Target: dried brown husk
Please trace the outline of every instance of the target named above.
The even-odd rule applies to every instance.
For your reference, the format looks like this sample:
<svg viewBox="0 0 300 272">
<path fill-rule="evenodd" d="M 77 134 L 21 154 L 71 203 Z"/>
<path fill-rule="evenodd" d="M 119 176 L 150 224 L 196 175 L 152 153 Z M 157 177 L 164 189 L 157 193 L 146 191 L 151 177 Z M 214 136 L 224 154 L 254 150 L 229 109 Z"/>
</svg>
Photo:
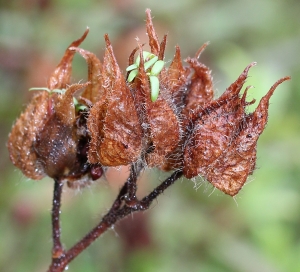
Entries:
<svg viewBox="0 0 300 272">
<path fill-rule="evenodd" d="M 42 166 L 38 163 L 36 154 L 33 146 L 36 140 L 37 134 L 42 130 L 47 119 L 48 119 L 49 95 L 47 91 L 40 91 L 34 95 L 31 101 L 28 105 L 25 110 L 20 116 L 12 128 L 11 132 L 9 136 L 7 145 L 12 163 L 21 170 L 26 177 L 37 180 L 42 179 L 45 175 L 45 173 Z"/>
<path fill-rule="evenodd" d="M 246 106 L 253 103 L 255 101 L 246 102 L 247 88 L 243 96 L 238 95 L 247 77 L 248 71 L 255 63 L 252 63 L 245 69 L 236 82 L 231 85 L 219 99 L 215 100 L 205 108 L 194 123 L 194 128 L 185 148 L 184 153 L 184 175 L 188 178 L 192 178 L 200 175 L 206 178 L 215 187 L 227 194 L 233 196 L 237 194 L 243 186 L 246 181 L 248 176 L 252 173 L 255 167 L 256 157 L 256 146 L 259 136 L 264 129 L 267 121 L 269 100 L 275 89 L 279 84 L 287 78 L 277 82 L 260 102 L 254 113 L 247 114 L 245 110 Z"/>
<path fill-rule="evenodd" d="M 183 67 L 181 60 L 179 47 L 177 45 L 175 55 L 167 73 L 168 85 L 171 86 L 172 99 L 177 109 L 177 113 L 181 126 L 181 130 L 180 141 L 174 151 L 169 156 L 165 164 L 161 168 L 166 171 L 183 168 L 183 152 L 186 141 L 189 136 L 194 120 L 207 104 L 212 101 L 214 93 L 211 72 L 206 66 L 198 61 L 200 55 L 207 45 L 207 42 L 198 50 L 194 58 L 189 58 L 185 61 L 190 65 L 187 67 Z"/>
<path fill-rule="evenodd" d="M 91 52 L 78 48 L 88 33 L 88 28 L 80 39 L 76 40 L 68 47 L 61 61 L 48 81 L 49 92 L 41 91 L 34 95 L 32 100 L 16 122 L 9 136 L 8 147 L 12 162 L 28 177 L 39 180 L 46 175 L 58 179 L 66 179 L 70 187 L 80 187 L 102 175 L 103 170 L 102 166 L 119 166 L 134 163 L 139 160 L 143 161 L 146 167 L 157 167 L 166 171 L 177 169 L 182 169 L 186 178 L 204 177 L 215 187 L 227 194 L 235 196 L 255 169 L 257 140 L 264 129 L 267 121 L 269 100 L 277 86 L 290 77 L 285 77 L 275 83 L 270 90 L 261 100 L 256 110 L 252 113 L 247 113 L 246 107 L 255 101 L 246 102 L 248 87 L 242 96 L 241 91 L 249 70 L 255 63 L 250 64 L 239 77 L 219 98 L 214 100 L 213 82 L 210 69 L 197 60 L 207 44 L 202 46 L 193 58 L 187 58 L 187 67 L 183 67 L 179 46 L 176 46 L 174 59 L 168 68 L 164 67 L 158 76 L 160 91 L 156 102 L 151 101 L 149 75 L 149 71 L 144 71 L 144 61 L 142 53 L 142 45 L 138 44 L 129 57 L 129 66 L 134 62 L 134 56 L 137 51 L 141 59 L 137 75 L 131 83 L 127 83 L 117 63 L 108 36 L 105 34 L 106 48 L 103 63 Z M 147 20 L 146 24 L 151 52 L 163 61 L 167 38 L 166 34 L 159 43 L 152 21 L 150 9 L 146 9 Z M 73 57 L 76 51 L 86 59 L 88 66 L 88 82 L 84 84 L 70 84 Z M 74 95 L 88 109 L 76 112 L 73 100 Z M 65 93 L 50 92 L 55 89 L 66 89 Z M 84 90 L 79 98 L 80 89 Z"/>
<path fill-rule="evenodd" d="M 160 167 L 165 163 L 169 156 L 177 147 L 181 137 L 180 128 L 180 122 L 176 113 L 176 108 L 172 100 L 172 92 L 174 92 L 176 82 L 173 81 L 171 85 L 167 76 L 166 77 L 167 71 L 164 67 L 159 76 L 160 84 L 160 94 L 155 102 L 151 101 L 150 86 L 149 79 L 144 68 L 144 62 L 142 54 L 142 46 L 139 46 L 140 64 L 136 81 L 133 85 L 135 89 L 135 101 L 139 103 L 138 110 L 140 117 L 140 121 L 144 129 L 143 133 L 144 137 L 143 141 L 144 145 L 144 154 L 147 167 Z M 165 35 L 161 43 L 160 44 L 156 33 L 154 29 L 149 9 L 146 11 L 147 17 L 147 31 L 149 39 L 149 44 L 151 49 L 151 53 L 157 55 L 160 60 L 164 60 L 164 54 L 167 36 Z M 174 66 L 179 64 L 174 61 L 172 73 L 173 77 L 179 76 L 177 71 L 174 71 Z M 179 53 L 177 53 L 178 58 Z"/>
<path fill-rule="evenodd" d="M 142 135 L 142 131 L 137 113 L 135 109 L 134 101 L 130 90 L 126 83 L 124 76 L 123 76 L 115 58 L 108 36 L 105 36 L 106 44 L 106 48 L 104 57 L 102 73 L 101 77 L 102 81 L 103 96 L 91 109 L 87 124 L 91 135 L 91 139 L 88 157 L 90 163 L 100 163 L 105 166 L 117 166 L 130 164 L 138 159 L 141 153 Z"/>
<path fill-rule="evenodd" d="M 88 84 L 78 84 L 67 86 L 70 82 L 71 70 L 71 64 L 75 51 L 70 51 L 69 48 L 78 46 L 85 38 L 88 32 L 88 28 L 80 39 L 73 42 L 67 49 L 62 59 L 49 79 L 47 86 L 50 92 L 44 91 L 39 91 L 35 94 L 25 110 L 16 122 L 9 136 L 8 145 L 11 161 L 28 177 L 34 179 L 40 179 L 47 175 L 54 178 L 61 178 L 67 175 L 71 171 L 75 171 L 77 151 L 76 146 L 79 139 L 76 135 L 77 129 L 75 125 L 76 116 L 73 100 L 73 96 L 76 91 L 86 86 Z M 67 89 L 65 94 L 51 93 L 53 89 Z"/>
</svg>

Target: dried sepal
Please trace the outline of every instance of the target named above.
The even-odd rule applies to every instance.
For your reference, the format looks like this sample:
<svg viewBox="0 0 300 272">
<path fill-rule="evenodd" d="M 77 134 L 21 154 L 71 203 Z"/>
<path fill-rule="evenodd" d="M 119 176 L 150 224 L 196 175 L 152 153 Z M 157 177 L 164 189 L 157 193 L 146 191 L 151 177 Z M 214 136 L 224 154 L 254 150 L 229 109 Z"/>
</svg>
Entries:
<svg viewBox="0 0 300 272">
<path fill-rule="evenodd" d="M 147 110 L 147 114 L 149 122 L 150 134 L 150 141 L 151 145 L 150 152 L 146 155 L 146 159 L 149 167 L 160 167 L 164 164 L 168 157 L 177 146 L 180 140 L 180 126 L 178 118 L 173 110 L 170 106 L 167 101 L 160 97 L 154 103 L 152 102 L 146 106 Z"/>
<path fill-rule="evenodd" d="M 141 153 L 141 149 L 142 133 L 137 113 L 135 109 L 134 101 L 129 88 L 126 84 L 125 79 L 121 72 L 114 55 L 108 36 L 105 36 L 106 43 L 106 47 L 103 64 L 102 78 L 103 82 L 103 87 L 105 95 L 104 98 L 97 102 L 91 110 L 87 125 L 91 133 L 91 142 L 88 157 L 90 162 L 99 162 L 105 166 L 113 166 L 126 165 L 137 160 Z"/>
<path fill-rule="evenodd" d="M 83 88 L 84 88 L 90 85 L 90 83 L 88 82 L 84 84 L 73 84 L 69 86 L 68 87 L 64 95 L 56 95 L 54 100 L 55 106 L 54 110 L 56 114 L 62 123 L 66 126 L 73 126 L 76 118 L 75 113 L 74 97 L 76 93 L 77 92 Z"/>
<path fill-rule="evenodd" d="M 43 178 L 45 175 L 44 171 L 42 167 L 37 160 L 37 156 L 34 150 L 34 146 L 33 145 L 36 140 L 36 136 L 39 131 L 43 128 L 48 118 L 48 112 L 51 105 L 49 99 L 49 93 L 46 91 L 40 91 L 34 95 L 31 101 L 27 106 L 25 110 L 20 116 L 12 128 L 11 132 L 9 135 L 8 142 L 7 144 L 11 160 L 15 166 L 19 168 L 23 173 L 23 174 L 29 178 L 38 180 Z"/>
<path fill-rule="evenodd" d="M 70 78 L 72 70 L 72 61 L 75 53 L 76 52 L 68 49 L 72 47 L 77 47 L 83 42 L 87 35 L 89 31 L 89 28 L 87 28 L 83 35 L 77 40 L 71 43 L 65 52 L 64 56 L 63 57 L 58 65 L 50 77 L 47 83 L 47 85 L 50 90 L 57 89 L 66 89 L 67 85 L 70 81 Z"/>
<path fill-rule="evenodd" d="M 75 166 L 76 159 L 76 155 L 77 142 L 75 130 L 70 126 L 66 126 L 58 116 L 57 114 L 53 114 L 47 122 L 42 130 L 37 134 L 37 138 L 34 144 L 34 148 L 37 155 L 37 159 L 39 163 L 43 166 L 44 171 L 49 177 L 56 178 L 61 178 L 70 174 L 74 170 L 76 170 L 72 168 Z"/>
<path fill-rule="evenodd" d="M 155 55 L 159 55 L 160 49 L 160 45 L 157 34 L 156 34 L 152 20 L 151 15 L 151 11 L 152 10 L 148 9 L 146 11 L 146 24 L 147 32 L 149 39 L 149 45 L 151 49 L 151 53 L 152 53 Z M 160 59 L 162 59 L 161 57 Z"/>
<path fill-rule="evenodd" d="M 168 83 L 168 89 L 170 93 L 173 97 L 181 97 L 183 96 L 182 92 L 185 90 L 180 91 L 179 93 L 180 88 L 181 88 L 186 85 L 188 79 L 187 79 L 189 72 L 190 74 L 190 69 L 187 67 L 183 67 L 182 61 L 181 58 L 180 47 L 176 46 L 175 50 L 175 54 L 173 59 L 167 71 L 166 79 L 168 80 L 167 85 Z"/>
<path fill-rule="evenodd" d="M 102 87 L 102 81 L 101 77 L 102 69 L 102 65 L 100 61 L 95 54 L 81 48 L 74 47 L 70 47 L 69 50 L 78 52 L 82 57 L 84 57 L 88 65 L 88 80 L 90 83 L 88 87 L 86 88 L 82 94 L 82 97 L 87 99 L 93 104 L 97 102 L 103 94 Z"/>
<path fill-rule="evenodd" d="M 188 116 L 191 112 L 194 116 L 198 114 L 199 110 L 203 109 L 204 105 L 208 104 L 212 100 L 214 95 L 212 78 L 211 74 L 211 70 L 203 64 L 198 61 L 198 59 L 201 53 L 209 43 L 205 43 L 199 50 L 194 58 L 187 58 L 186 62 L 190 65 L 190 67 L 194 72 L 192 76 L 191 81 L 188 87 L 189 90 L 185 99 L 185 103 L 184 114 Z M 191 118 L 191 116 L 188 117 Z"/>
</svg>

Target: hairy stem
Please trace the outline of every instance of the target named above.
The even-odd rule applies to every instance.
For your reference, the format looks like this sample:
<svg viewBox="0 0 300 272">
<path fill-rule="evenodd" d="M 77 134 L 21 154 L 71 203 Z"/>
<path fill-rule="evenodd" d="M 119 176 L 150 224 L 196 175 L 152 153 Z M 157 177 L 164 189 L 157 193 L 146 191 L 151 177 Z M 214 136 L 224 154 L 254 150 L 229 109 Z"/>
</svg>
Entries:
<svg viewBox="0 0 300 272">
<path fill-rule="evenodd" d="M 108 229 L 112 227 L 115 223 L 130 214 L 134 212 L 146 210 L 150 207 L 151 203 L 171 185 L 183 175 L 182 171 L 176 171 L 158 186 L 148 195 L 141 200 L 138 200 L 136 196 L 137 185 L 136 184 L 138 176 L 141 170 L 141 167 L 134 165 L 131 169 L 130 176 L 120 191 L 110 210 L 108 212 L 101 220 L 98 225 L 93 228 L 90 232 L 71 248 L 67 251 L 63 252 L 57 259 L 52 258 L 52 263 L 47 272 L 62 272 L 69 263 Z M 60 234 L 53 230 L 53 234 L 54 245 L 59 240 Z M 52 226 L 59 227 L 59 222 L 54 221 L 57 225 Z M 53 211 L 56 204 L 53 200 Z M 59 216 L 54 218 L 59 221 Z"/>
<path fill-rule="evenodd" d="M 52 237 L 53 241 L 52 258 L 52 265 L 54 266 L 59 265 L 61 257 L 64 255 L 64 251 L 61 242 L 60 238 L 61 234 L 60 221 L 60 216 L 61 196 L 63 187 L 63 183 L 59 180 L 55 179 L 54 182 L 53 200 L 52 203 L 52 211 L 51 215 L 52 219 Z M 54 270 L 48 270 L 51 271 L 56 271 Z"/>
</svg>

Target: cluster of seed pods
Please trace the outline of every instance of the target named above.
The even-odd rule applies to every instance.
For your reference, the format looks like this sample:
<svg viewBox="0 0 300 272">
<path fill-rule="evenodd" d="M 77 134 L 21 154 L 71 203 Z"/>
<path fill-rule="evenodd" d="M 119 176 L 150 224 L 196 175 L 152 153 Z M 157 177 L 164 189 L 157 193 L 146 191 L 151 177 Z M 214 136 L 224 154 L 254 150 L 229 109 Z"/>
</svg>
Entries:
<svg viewBox="0 0 300 272">
<path fill-rule="evenodd" d="M 276 82 L 262 99 L 254 112 L 247 113 L 246 107 L 255 101 L 246 102 L 248 88 L 240 94 L 250 69 L 255 63 L 248 65 L 238 78 L 219 98 L 215 99 L 210 69 L 197 60 L 207 44 L 203 45 L 193 58 L 186 58 L 186 66 L 182 64 L 180 48 L 176 45 L 175 56 L 168 68 L 164 64 L 164 54 L 167 36 L 160 43 L 152 23 L 150 10 L 146 10 L 147 19 L 146 26 L 151 52 L 143 51 L 142 45 L 138 44 L 129 57 L 129 64 L 124 75 L 118 65 L 108 35 L 105 35 L 106 48 L 102 62 L 92 53 L 79 47 L 88 34 L 88 28 L 81 38 L 73 42 L 67 49 L 61 61 L 49 79 L 47 88 L 38 90 L 25 110 L 14 125 L 9 136 L 8 146 L 11 160 L 28 178 L 39 179 L 48 176 L 57 179 L 65 179 L 71 187 L 81 186 L 101 176 L 104 167 L 113 167 L 140 162 L 147 168 L 155 167 L 165 171 L 180 169 L 188 179 L 201 175 L 214 186 L 232 197 L 237 194 L 255 168 L 256 158 L 256 143 L 267 122 L 269 101 L 276 87 L 290 77 L 282 78 Z M 88 67 L 88 82 L 83 84 L 71 84 L 72 60 L 75 53 L 79 53 L 86 60 Z"/>
</svg>

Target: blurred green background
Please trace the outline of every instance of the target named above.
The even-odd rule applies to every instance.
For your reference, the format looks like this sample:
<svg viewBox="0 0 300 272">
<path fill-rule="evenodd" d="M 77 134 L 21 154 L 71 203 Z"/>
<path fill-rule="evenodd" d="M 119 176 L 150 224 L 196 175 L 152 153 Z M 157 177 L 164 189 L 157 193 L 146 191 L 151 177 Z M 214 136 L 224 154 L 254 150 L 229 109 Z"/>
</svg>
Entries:
<svg viewBox="0 0 300 272">
<path fill-rule="evenodd" d="M 271 100 L 269 123 L 258 144 L 258 168 L 235 200 L 215 190 L 205 182 L 196 190 L 192 181 L 184 180 L 179 181 L 154 203 L 148 212 L 133 215 L 108 232 L 70 264 L 69 271 L 202 271 L 222 272 L 237 271 L 255 272 L 300 271 L 300 109 L 300 64 L 299 52 L 300 46 L 300 2 L 296 0 L 255 0 L 251 1 L 157 0 L 148 1 L 128 0 L 100 1 L 90 0 L 54 1 L 48 0 L 0 1 L 0 127 L 0 271 L 46 271 L 50 262 L 51 240 L 50 215 L 53 183 L 48 178 L 38 182 L 26 179 L 10 162 L 5 144 L 12 124 L 32 95 L 27 91 L 30 87 L 45 86 L 48 77 L 59 61 L 68 45 L 74 40 L 81 36 L 87 25 L 91 30 L 82 47 L 95 53 L 102 58 L 104 49 L 104 32 L 109 34 L 118 60 L 122 69 L 126 68 L 128 55 L 136 44 L 135 36 L 147 43 L 145 32 L 145 8 L 150 7 L 159 38 L 165 33 L 169 33 L 166 60 L 171 61 L 176 43 L 180 45 L 183 57 L 192 56 L 204 42 L 210 41 L 210 45 L 201 56 L 200 60 L 212 69 L 216 94 L 220 95 L 251 61 L 257 61 L 258 65 L 251 70 L 246 84 L 256 86 L 249 93 L 249 98 L 261 98 L 276 80 L 287 75 L 292 76 L 292 80 L 279 86 Z M 64 190 L 62 212 L 62 239 L 67 248 L 84 235 L 108 210 L 123 177 L 119 171 L 81 191 Z M 167 175 L 153 171 L 145 174 L 139 183 L 142 193 L 148 192 Z M 86 79 L 86 63 L 77 55 L 74 61 L 74 82 Z"/>
</svg>

